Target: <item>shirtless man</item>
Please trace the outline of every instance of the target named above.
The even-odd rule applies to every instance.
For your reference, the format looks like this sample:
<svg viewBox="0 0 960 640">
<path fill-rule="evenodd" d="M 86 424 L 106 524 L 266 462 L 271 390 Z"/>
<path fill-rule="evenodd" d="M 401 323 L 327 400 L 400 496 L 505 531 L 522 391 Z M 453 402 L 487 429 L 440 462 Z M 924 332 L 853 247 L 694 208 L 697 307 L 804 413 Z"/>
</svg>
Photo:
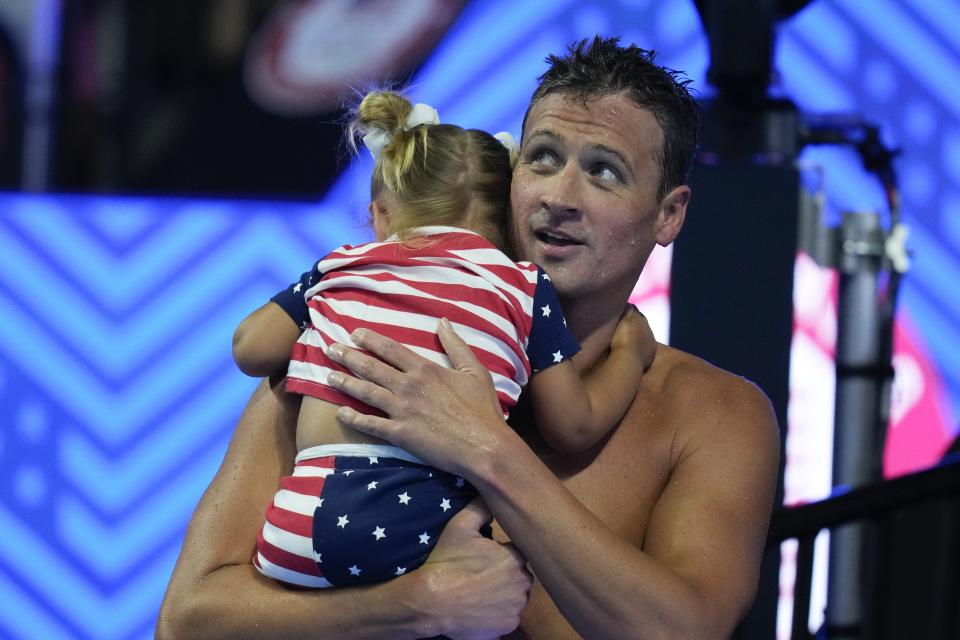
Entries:
<svg viewBox="0 0 960 640">
<path fill-rule="evenodd" d="M 443 634 L 456 638 L 487 638 L 512 631 L 515 638 L 726 638 L 752 602 L 773 499 L 780 438 L 769 401 L 753 384 L 662 344 L 643 379 L 632 407 L 612 433 L 588 452 L 568 456 L 551 453 L 524 424 L 511 430 L 496 407 L 489 377 L 455 335 L 441 326 L 440 335 L 456 369 L 438 368 L 386 338 L 367 332 L 354 338 L 383 361 L 342 349 L 335 356 L 364 379 L 339 377 L 338 387 L 385 411 L 391 418 L 366 417 L 345 408 L 340 418 L 351 426 L 389 440 L 432 464 L 464 477 L 476 486 L 499 525 L 496 543 L 477 535 L 485 514 L 481 503 L 470 506 L 449 524 L 425 567 L 387 583 L 364 588 L 306 592 L 289 590 L 260 577 L 250 564 L 253 540 L 278 477 L 290 468 L 295 403 L 263 384 L 244 413 L 222 467 L 195 514 L 161 611 L 157 637 L 269 637 L 406 638 Z M 671 243 L 681 228 L 691 193 L 684 180 L 695 148 L 696 111 L 682 83 L 655 65 L 644 51 L 597 39 L 552 62 L 528 108 L 512 193 L 517 239 L 525 257 L 544 267 L 560 293 L 569 325 L 583 347 L 577 364 L 588 368 L 603 359 L 619 317 L 653 245 Z M 524 557 L 536 577 L 526 607 Z"/>
</svg>

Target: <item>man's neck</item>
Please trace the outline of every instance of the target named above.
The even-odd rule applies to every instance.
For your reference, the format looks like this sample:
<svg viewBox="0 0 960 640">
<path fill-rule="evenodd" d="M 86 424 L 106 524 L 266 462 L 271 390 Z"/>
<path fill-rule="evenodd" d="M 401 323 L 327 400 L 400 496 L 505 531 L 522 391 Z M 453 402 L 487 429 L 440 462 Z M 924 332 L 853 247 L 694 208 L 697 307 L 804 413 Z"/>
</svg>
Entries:
<svg viewBox="0 0 960 640">
<path fill-rule="evenodd" d="M 626 304 L 626 300 L 611 299 L 607 301 L 600 301 L 596 295 L 580 300 L 561 298 L 568 327 L 581 346 L 581 351 L 577 359 L 578 368 L 590 368 L 609 351 L 610 342 Z"/>
</svg>

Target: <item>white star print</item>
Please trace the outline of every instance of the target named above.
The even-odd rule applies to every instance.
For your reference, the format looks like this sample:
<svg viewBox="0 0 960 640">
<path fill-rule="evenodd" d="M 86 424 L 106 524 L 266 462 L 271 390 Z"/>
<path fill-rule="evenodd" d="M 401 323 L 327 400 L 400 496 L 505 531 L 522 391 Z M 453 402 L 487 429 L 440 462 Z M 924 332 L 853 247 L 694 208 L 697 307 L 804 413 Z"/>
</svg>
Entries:
<svg viewBox="0 0 960 640">
<path fill-rule="evenodd" d="M 399 576 L 404 575 L 406 571 L 406 567 L 400 567 L 398 566 L 394 575 L 395 576 Z"/>
<path fill-rule="evenodd" d="M 372 533 L 378 541 L 379 540 L 386 537 L 385 529 L 377 525 Z"/>
<path fill-rule="evenodd" d="M 398 494 L 399 501 L 400 503 L 405 505 L 409 504 L 409 502 L 411 498 L 407 493 L 407 492 L 402 493 L 404 494 Z"/>
<path fill-rule="evenodd" d="M 302 283 L 299 283 L 299 281 L 293 289 L 294 294 L 295 293 L 299 293 L 300 292 L 302 287 Z"/>
<path fill-rule="evenodd" d="M 322 507 L 324 500 L 323 498 L 320 498 L 318 502 L 317 508 Z"/>
<path fill-rule="evenodd" d="M 554 363 L 560 363 L 562 360 L 562 353 L 558 350 L 559 351 L 552 353 Z"/>
<path fill-rule="evenodd" d="M 449 499 L 444 498 L 441 502 L 441 507 L 444 512 L 453 507 L 451 507 Z"/>
<path fill-rule="evenodd" d="M 545 271 L 542 275 L 542 279 L 546 281 L 551 281 L 547 273 Z"/>
<path fill-rule="evenodd" d="M 315 552 L 315 562 L 319 564 L 323 563 L 321 558 L 322 554 L 318 552 Z"/>
<path fill-rule="evenodd" d="M 458 488 L 463 488 L 463 487 L 465 483 L 464 479 L 460 477 L 457 477 L 455 483 L 455 487 Z"/>
<path fill-rule="evenodd" d="M 544 317 L 549 317 L 551 313 L 551 309 L 549 305 L 546 305 L 541 308 L 543 318 Z"/>
<path fill-rule="evenodd" d="M 352 474 L 354 470 L 345 470 L 347 471 L 343 471 L 343 475 L 347 475 L 348 476 Z"/>
<path fill-rule="evenodd" d="M 424 531 L 423 533 L 419 535 L 419 543 L 422 544 L 428 544 L 430 539 L 430 536 Z"/>
<path fill-rule="evenodd" d="M 374 456 L 371 456 L 367 459 L 369 459 L 369 464 L 378 464 L 378 457 Z"/>
<path fill-rule="evenodd" d="M 350 574 L 354 576 L 358 576 L 361 574 L 362 570 L 355 565 L 349 567 Z"/>
<path fill-rule="evenodd" d="M 376 481 L 372 481 L 366 485 L 368 491 L 376 488 L 378 484 L 378 482 Z"/>
<path fill-rule="evenodd" d="M 337 526 L 340 528 L 345 528 L 345 527 L 349 522 L 348 517 L 347 515 L 343 515 L 338 517 L 338 522 Z"/>
</svg>

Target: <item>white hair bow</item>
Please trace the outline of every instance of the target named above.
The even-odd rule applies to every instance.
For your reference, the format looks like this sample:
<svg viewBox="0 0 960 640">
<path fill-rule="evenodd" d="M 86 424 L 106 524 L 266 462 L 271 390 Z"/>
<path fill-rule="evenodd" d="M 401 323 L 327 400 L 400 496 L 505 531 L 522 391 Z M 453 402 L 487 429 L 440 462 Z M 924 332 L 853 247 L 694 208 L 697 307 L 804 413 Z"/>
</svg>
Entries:
<svg viewBox="0 0 960 640">
<path fill-rule="evenodd" d="M 402 128 L 408 130 L 420 125 L 435 125 L 440 123 L 438 111 L 425 103 L 417 103 L 413 107 Z M 393 133 L 375 127 L 365 134 L 362 139 L 364 145 L 370 152 L 375 160 L 379 158 L 383 150 L 393 139 Z"/>
<path fill-rule="evenodd" d="M 497 132 L 493 137 L 496 139 L 507 149 L 511 156 L 519 152 L 519 143 L 515 137 L 510 133 L 505 131 Z"/>
</svg>

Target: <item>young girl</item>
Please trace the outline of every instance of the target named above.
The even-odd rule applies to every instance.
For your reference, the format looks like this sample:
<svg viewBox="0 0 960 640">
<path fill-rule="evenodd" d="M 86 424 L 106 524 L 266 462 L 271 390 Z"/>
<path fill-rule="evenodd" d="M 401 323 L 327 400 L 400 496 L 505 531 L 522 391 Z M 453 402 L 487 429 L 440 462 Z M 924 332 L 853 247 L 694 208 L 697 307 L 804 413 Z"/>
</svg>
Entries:
<svg viewBox="0 0 960 640">
<path fill-rule="evenodd" d="M 395 338 L 435 362 L 450 366 L 435 332 L 439 318 L 447 318 L 491 373 L 505 417 L 528 379 L 537 426 L 545 441 L 559 451 L 578 451 L 595 444 L 623 415 L 632 402 L 644 370 L 653 359 L 654 343 L 644 318 L 634 310 L 621 317 L 607 360 L 582 380 L 569 359 L 580 347 L 568 331 L 549 276 L 533 264 L 513 261 L 505 255 L 511 173 L 517 152 L 483 131 L 438 124 L 435 110 L 423 104 L 413 106 L 402 95 L 385 91 L 366 94 L 349 129 L 351 143 L 358 131 L 376 159 L 369 207 L 377 242 L 339 248 L 242 322 L 234 335 L 234 356 L 241 370 L 251 375 L 269 375 L 289 361 L 286 391 L 304 395 L 297 424 L 297 455 L 292 475 L 281 479 L 281 487 L 268 509 L 253 563 L 266 575 L 299 586 L 324 587 L 383 581 L 422 565 L 446 522 L 477 493 L 461 479 L 428 466 L 404 450 L 338 424 L 335 411 L 343 404 L 368 413 L 376 410 L 325 385 L 328 373 L 343 369 L 326 356 L 325 349 L 335 341 L 352 347 L 350 333 L 361 326 Z"/>
</svg>

